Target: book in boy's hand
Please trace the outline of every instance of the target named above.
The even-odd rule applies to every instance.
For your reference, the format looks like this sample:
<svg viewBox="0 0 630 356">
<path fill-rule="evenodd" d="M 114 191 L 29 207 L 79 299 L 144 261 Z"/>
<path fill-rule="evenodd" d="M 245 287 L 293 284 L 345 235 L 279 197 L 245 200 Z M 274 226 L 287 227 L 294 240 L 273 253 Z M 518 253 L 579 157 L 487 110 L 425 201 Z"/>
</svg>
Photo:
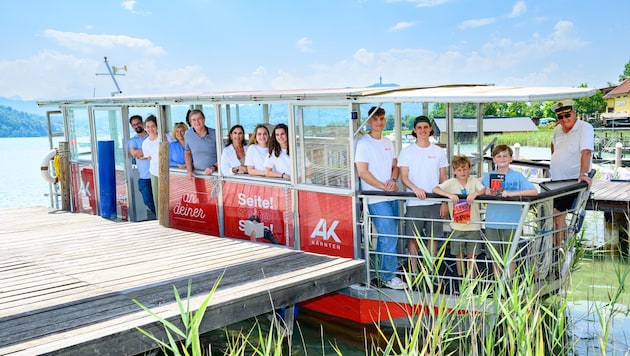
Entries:
<svg viewBox="0 0 630 356">
<path fill-rule="evenodd" d="M 502 191 L 503 191 L 503 184 L 505 180 L 505 174 L 494 173 L 490 173 L 490 185 L 491 195 L 494 196 L 500 196 Z"/>
<path fill-rule="evenodd" d="M 453 204 L 453 222 L 457 223 L 468 224 L 470 223 L 471 205 L 464 199 L 460 199 L 458 203 Z"/>
</svg>

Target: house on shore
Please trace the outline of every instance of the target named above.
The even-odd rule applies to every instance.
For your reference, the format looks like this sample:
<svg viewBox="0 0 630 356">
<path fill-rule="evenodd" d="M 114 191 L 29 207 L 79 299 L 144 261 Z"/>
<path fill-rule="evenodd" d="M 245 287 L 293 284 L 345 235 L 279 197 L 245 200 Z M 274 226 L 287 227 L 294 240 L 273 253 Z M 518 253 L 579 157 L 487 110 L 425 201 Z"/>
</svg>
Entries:
<svg viewBox="0 0 630 356">
<path fill-rule="evenodd" d="M 629 77 L 611 90 L 604 94 L 603 98 L 607 101 L 607 108 L 605 113 L 602 113 L 600 117 L 604 126 L 609 127 L 614 127 L 621 126 L 630 127 L 630 78 Z"/>
</svg>

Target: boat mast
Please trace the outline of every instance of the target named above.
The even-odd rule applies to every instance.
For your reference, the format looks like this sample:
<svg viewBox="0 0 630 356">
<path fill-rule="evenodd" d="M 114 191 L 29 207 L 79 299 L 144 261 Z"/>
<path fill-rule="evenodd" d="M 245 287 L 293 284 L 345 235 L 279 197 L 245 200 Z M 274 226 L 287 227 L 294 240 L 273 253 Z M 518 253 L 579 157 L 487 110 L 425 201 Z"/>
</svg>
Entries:
<svg viewBox="0 0 630 356">
<path fill-rule="evenodd" d="M 116 87 L 117 91 L 110 92 L 113 97 L 117 94 L 122 94 L 122 92 L 116 79 L 115 78 L 116 75 L 126 75 L 123 73 L 118 73 L 117 74 L 118 70 L 122 70 L 127 71 L 127 66 L 125 65 L 122 67 L 110 67 L 107 57 L 105 55 L 104 60 L 105 64 L 108 70 L 110 76 L 114 83 Z M 103 73 L 98 73 L 95 75 L 107 75 L 109 74 Z"/>
</svg>

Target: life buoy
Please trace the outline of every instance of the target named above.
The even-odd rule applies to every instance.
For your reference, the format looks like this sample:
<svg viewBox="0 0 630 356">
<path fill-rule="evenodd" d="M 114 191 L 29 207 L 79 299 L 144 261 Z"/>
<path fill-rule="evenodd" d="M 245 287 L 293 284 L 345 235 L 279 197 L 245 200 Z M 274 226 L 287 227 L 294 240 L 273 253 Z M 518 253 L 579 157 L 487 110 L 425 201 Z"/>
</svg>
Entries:
<svg viewBox="0 0 630 356">
<path fill-rule="evenodd" d="M 47 182 L 51 184 L 56 184 L 58 181 L 58 177 L 52 174 L 50 170 L 50 160 L 54 158 L 57 154 L 57 150 L 56 149 L 52 149 L 43 157 L 41 165 L 41 172 L 43 179 Z"/>
</svg>

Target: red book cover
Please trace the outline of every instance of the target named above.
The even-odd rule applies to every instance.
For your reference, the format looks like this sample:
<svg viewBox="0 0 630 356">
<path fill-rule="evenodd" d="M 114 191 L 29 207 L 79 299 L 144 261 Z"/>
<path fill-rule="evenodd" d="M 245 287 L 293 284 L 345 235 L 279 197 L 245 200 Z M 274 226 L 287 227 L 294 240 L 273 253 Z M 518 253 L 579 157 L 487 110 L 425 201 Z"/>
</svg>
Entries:
<svg viewBox="0 0 630 356">
<path fill-rule="evenodd" d="M 467 201 L 463 199 L 453 205 L 453 221 L 456 223 L 469 224 L 470 220 L 471 208 Z"/>
<path fill-rule="evenodd" d="M 490 185 L 491 195 L 494 196 L 500 195 L 503 190 L 503 183 L 505 180 L 505 174 L 492 173 L 491 175 L 490 173 Z"/>
</svg>

